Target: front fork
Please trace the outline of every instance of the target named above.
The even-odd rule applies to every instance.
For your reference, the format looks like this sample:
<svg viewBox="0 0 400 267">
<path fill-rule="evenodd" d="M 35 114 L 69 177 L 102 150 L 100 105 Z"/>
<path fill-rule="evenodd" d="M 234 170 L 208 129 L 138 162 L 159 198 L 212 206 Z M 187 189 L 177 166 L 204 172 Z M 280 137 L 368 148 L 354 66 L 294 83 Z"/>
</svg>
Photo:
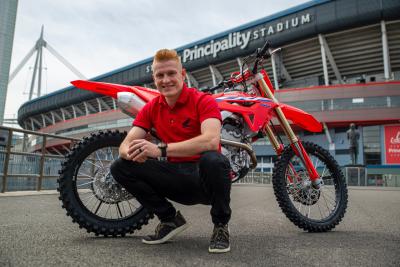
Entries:
<svg viewBox="0 0 400 267">
<path fill-rule="evenodd" d="M 322 181 L 319 177 L 319 175 L 314 166 L 308 154 L 304 148 L 302 144 L 294 133 L 280 106 L 278 104 L 275 108 L 276 115 L 284 131 L 286 136 L 289 138 L 290 144 L 296 155 L 300 158 L 308 173 L 311 181 L 314 188 L 319 188 Z M 273 147 L 277 154 L 280 155 L 283 150 L 283 144 L 279 143 L 274 134 L 274 133 L 268 124 L 265 125 L 265 131 L 270 140 Z M 271 99 L 274 103 L 279 104 L 272 91 L 268 86 L 261 74 L 257 74 L 256 78 L 259 85 L 267 96 Z"/>
</svg>

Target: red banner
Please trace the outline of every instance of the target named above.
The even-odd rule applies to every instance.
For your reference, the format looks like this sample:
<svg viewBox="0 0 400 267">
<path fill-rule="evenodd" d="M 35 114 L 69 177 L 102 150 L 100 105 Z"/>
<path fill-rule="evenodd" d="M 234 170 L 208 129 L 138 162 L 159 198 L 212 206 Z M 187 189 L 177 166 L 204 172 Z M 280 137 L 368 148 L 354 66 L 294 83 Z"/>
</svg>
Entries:
<svg viewBox="0 0 400 267">
<path fill-rule="evenodd" d="M 395 125 L 393 126 L 384 126 L 385 138 L 385 152 L 386 164 L 400 164 L 400 125 Z"/>
</svg>

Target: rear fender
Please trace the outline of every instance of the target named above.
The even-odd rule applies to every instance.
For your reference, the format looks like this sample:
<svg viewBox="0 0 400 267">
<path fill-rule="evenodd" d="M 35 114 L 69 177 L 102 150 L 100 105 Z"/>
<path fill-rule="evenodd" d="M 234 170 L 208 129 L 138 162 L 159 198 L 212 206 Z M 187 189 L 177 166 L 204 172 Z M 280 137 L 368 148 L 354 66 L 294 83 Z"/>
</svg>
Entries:
<svg viewBox="0 0 400 267">
<path fill-rule="evenodd" d="M 145 102 L 148 102 L 152 99 L 159 95 L 159 92 L 156 90 L 138 86 L 132 86 L 116 84 L 100 82 L 96 82 L 83 80 L 76 80 L 71 82 L 75 87 L 104 95 L 109 96 L 115 99 L 118 99 L 118 93 L 123 92 L 127 92 L 132 93 L 136 95 Z"/>
</svg>

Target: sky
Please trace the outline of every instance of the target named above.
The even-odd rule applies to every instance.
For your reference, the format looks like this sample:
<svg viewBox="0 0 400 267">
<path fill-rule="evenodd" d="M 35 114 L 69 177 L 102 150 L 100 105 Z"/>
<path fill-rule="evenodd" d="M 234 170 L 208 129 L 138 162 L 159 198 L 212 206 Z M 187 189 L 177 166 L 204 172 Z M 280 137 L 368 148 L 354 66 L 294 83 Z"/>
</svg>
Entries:
<svg viewBox="0 0 400 267">
<path fill-rule="evenodd" d="M 44 25 L 44 39 L 86 77 L 91 78 L 150 57 L 160 48 L 176 48 L 221 32 L 298 5 L 309 1 L 301 0 L 254 0 L 250 1 L 226 0 L 204 0 L 200 1 L 178 0 L 79 0 L 66 1 L 62 0 L 19 0 L 18 5 L 10 72 L 11 73 L 35 44 L 40 35 L 41 26 Z M 5 118 L 16 118 L 19 107 L 29 99 L 29 93 L 34 63 L 33 56 L 9 85 L 8 89 L 5 112 Z M 70 86 L 69 82 L 79 78 L 45 49 L 44 53 L 42 87 L 42 95 Z"/>
</svg>

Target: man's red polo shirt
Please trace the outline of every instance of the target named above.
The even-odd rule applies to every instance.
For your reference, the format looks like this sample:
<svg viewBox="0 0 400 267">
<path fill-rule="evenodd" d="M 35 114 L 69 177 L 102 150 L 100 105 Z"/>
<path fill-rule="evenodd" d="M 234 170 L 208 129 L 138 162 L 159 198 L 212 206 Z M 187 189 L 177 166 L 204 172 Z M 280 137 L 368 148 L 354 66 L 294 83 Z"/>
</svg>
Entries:
<svg viewBox="0 0 400 267">
<path fill-rule="evenodd" d="M 132 125 L 143 128 L 148 131 L 153 128 L 155 129 L 159 138 L 166 143 L 172 143 L 179 142 L 193 138 L 201 134 L 201 123 L 208 118 L 216 118 L 221 120 L 221 114 L 215 99 L 210 95 L 198 91 L 194 88 L 189 88 L 184 84 L 180 95 L 175 105 L 171 108 L 167 103 L 165 97 L 161 95 L 149 102 L 141 109 Z M 168 157 L 168 161 L 175 162 L 197 161 L 201 155 L 189 157 Z"/>
</svg>

